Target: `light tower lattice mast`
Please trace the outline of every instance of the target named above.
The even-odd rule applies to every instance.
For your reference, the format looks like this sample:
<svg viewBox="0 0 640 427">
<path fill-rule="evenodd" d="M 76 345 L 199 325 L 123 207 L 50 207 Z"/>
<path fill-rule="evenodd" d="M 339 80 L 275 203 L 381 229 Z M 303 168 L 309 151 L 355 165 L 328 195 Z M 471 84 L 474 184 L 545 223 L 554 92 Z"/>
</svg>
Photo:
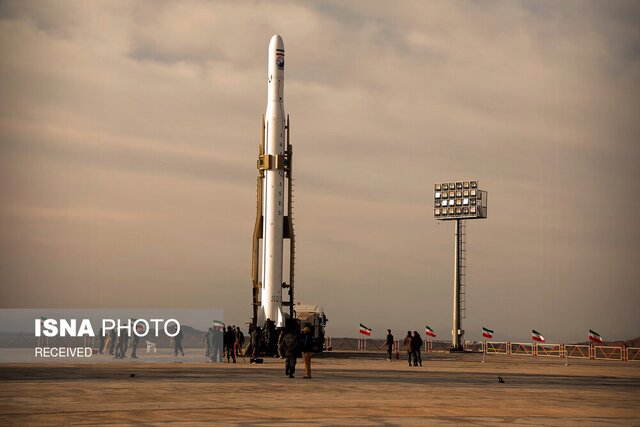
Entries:
<svg viewBox="0 0 640 427">
<path fill-rule="evenodd" d="M 434 217 L 438 220 L 455 220 L 454 267 L 452 333 L 452 344 L 451 351 L 463 351 L 463 345 L 462 338 L 464 334 L 462 327 L 462 311 L 465 305 L 465 294 L 463 290 L 465 275 L 465 258 L 464 221 L 470 219 L 482 219 L 487 218 L 487 192 L 479 190 L 477 181 L 460 181 L 456 182 L 442 183 L 435 184 L 434 201 Z"/>
</svg>

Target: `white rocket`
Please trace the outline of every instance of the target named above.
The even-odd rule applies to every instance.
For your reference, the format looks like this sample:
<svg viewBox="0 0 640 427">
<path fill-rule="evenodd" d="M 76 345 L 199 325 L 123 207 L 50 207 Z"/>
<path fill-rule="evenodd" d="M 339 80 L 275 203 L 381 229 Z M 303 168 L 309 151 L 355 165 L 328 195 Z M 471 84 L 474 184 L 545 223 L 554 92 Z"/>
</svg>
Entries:
<svg viewBox="0 0 640 427">
<path fill-rule="evenodd" d="M 284 319 L 282 307 L 283 261 L 283 228 L 285 205 L 285 172 L 279 160 L 284 159 L 285 151 L 285 117 L 283 102 L 284 76 L 284 46 L 282 38 L 278 35 L 274 35 L 271 39 L 269 46 L 268 61 L 268 99 L 265 117 L 265 127 L 263 144 L 265 157 L 273 159 L 273 165 L 265 169 L 262 188 L 263 206 L 262 273 L 261 304 L 258 321 L 260 325 L 268 318 L 275 322 L 278 327 L 284 326 Z"/>
</svg>

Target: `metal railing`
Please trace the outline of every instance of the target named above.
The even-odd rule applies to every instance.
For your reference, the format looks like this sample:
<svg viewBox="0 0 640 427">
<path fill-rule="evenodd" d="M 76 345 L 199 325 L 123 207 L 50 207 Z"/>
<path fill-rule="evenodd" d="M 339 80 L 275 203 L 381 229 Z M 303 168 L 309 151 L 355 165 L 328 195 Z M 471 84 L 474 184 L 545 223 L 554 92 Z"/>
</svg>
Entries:
<svg viewBox="0 0 640 427">
<path fill-rule="evenodd" d="M 564 345 L 564 353 L 566 357 L 571 358 L 576 358 L 591 359 L 591 346 L 587 345 Z"/>
<path fill-rule="evenodd" d="M 541 343 L 503 342 L 492 341 L 480 342 L 464 341 L 464 351 L 478 353 L 502 355 L 514 355 L 518 356 L 568 358 L 627 361 L 640 361 L 640 347 L 602 346 L 598 345 Z M 386 340 L 363 338 L 335 338 L 325 337 L 325 348 L 331 348 L 335 350 L 379 352 L 387 350 Z M 449 352 L 451 348 L 451 341 L 423 340 L 423 351 L 428 353 L 433 352 Z M 406 347 L 403 341 L 396 339 L 393 345 L 393 352 L 406 352 Z"/>
<path fill-rule="evenodd" d="M 509 343 L 509 354 L 516 355 L 535 356 L 535 345 L 531 343 Z"/>
<path fill-rule="evenodd" d="M 640 348 L 630 347 L 626 349 L 626 360 L 629 361 L 640 361 Z"/>
<path fill-rule="evenodd" d="M 625 352 L 623 347 L 599 346 L 594 346 L 592 351 L 593 357 L 591 357 L 595 359 L 618 360 L 623 360 Z"/>
<path fill-rule="evenodd" d="M 535 355 L 545 357 L 557 357 L 559 358 L 564 357 L 564 346 L 561 344 L 535 344 Z"/>
<path fill-rule="evenodd" d="M 501 354 L 508 354 L 509 348 L 510 343 L 506 342 L 486 342 L 486 353 Z"/>
</svg>

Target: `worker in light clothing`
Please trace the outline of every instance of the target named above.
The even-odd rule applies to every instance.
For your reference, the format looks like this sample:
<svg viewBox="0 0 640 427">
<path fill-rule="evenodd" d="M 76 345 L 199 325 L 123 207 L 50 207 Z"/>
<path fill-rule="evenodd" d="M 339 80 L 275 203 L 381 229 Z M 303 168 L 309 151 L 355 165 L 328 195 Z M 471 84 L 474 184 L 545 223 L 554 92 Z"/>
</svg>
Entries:
<svg viewBox="0 0 640 427">
<path fill-rule="evenodd" d="M 308 326 L 303 329 L 302 344 L 302 354 L 305 367 L 305 375 L 303 378 L 307 379 L 311 379 L 311 359 L 313 352 L 313 337 Z"/>
</svg>

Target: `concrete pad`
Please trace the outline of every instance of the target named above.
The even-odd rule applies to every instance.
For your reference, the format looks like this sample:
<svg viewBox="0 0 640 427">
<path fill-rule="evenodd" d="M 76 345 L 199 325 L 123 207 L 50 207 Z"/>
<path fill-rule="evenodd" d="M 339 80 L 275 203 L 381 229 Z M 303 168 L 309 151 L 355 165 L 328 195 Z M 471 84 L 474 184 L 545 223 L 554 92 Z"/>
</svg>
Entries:
<svg viewBox="0 0 640 427">
<path fill-rule="evenodd" d="M 295 380 L 285 377 L 283 360 L 267 359 L 263 365 L 186 363 L 138 363 L 121 360 L 88 364 L 0 364 L 0 425 L 90 425 L 157 424 L 181 426 L 202 425 L 395 425 L 475 425 L 486 426 L 500 424 L 537 425 L 640 425 L 640 363 L 584 360 L 572 360 L 568 367 L 559 359 L 493 355 L 482 364 L 480 355 L 427 354 L 422 367 L 408 367 L 406 361 L 323 357 L 313 359 L 313 380 L 303 379 L 303 363 L 299 358 Z"/>
</svg>

